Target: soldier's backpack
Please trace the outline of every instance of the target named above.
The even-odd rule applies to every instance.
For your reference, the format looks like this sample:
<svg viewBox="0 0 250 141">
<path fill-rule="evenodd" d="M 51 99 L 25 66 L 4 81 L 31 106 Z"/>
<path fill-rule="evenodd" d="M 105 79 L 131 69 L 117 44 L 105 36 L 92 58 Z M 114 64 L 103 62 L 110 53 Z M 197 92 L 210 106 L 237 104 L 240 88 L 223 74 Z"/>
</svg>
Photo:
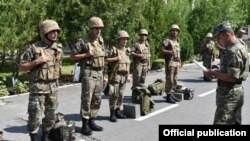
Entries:
<svg viewBox="0 0 250 141">
<path fill-rule="evenodd" d="M 132 94 L 132 103 L 139 104 L 140 104 L 140 111 L 142 116 L 145 115 L 146 115 L 151 112 L 154 107 L 154 102 L 151 97 L 150 92 L 147 88 L 148 87 L 137 87 L 133 89 Z"/>
<path fill-rule="evenodd" d="M 75 140 L 75 122 L 67 120 L 65 120 L 64 114 L 60 113 L 57 113 L 56 116 L 56 121 L 54 125 L 49 134 L 49 139 L 55 141 L 71 141 Z"/>
<path fill-rule="evenodd" d="M 194 90 L 191 88 L 186 88 L 182 89 L 177 92 L 182 93 L 184 94 L 184 100 L 189 100 L 193 99 L 194 95 Z"/>
<path fill-rule="evenodd" d="M 148 91 L 149 90 L 151 95 L 162 95 L 165 90 L 165 82 L 161 79 L 157 79 L 152 85 L 151 83 L 148 87 Z"/>
</svg>

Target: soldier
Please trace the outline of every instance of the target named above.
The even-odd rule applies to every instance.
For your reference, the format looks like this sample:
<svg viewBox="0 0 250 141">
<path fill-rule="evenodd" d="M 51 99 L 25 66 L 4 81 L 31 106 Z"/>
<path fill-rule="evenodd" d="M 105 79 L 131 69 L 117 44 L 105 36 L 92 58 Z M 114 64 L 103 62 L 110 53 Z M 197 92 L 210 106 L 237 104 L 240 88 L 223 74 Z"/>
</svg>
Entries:
<svg viewBox="0 0 250 141">
<path fill-rule="evenodd" d="M 56 21 L 52 20 L 46 20 L 41 23 L 40 28 L 40 35 L 42 40 L 28 46 L 27 50 L 24 53 L 22 57 L 22 62 L 20 66 L 20 71 L 27 71 L 29 75 L 29 85 L 30 91 L 28 107 L 28 130 L 30 135 L 31 141 L 35 141 L 36 139 L 39 128 L 39 118 L 44 111 L 44 117 L 42 121 L 43 129 L 42 141 L 46 141 L 49 133 L 55 121 L 55 113 L 58 103 L 58 89 L 59 83 L 58 81 L 60 68 L 62 57 L 63 52 L 62 51 L 62 45 L 56 42 L 60 29 Z"/>
<path fill-rule="evenodd" d="M 217 108 L 215 113 L 214 124 L 224 124 L 237 125 L 241 124 L 241 112 L 243 104 L 244 94 L 244 89 L 242 85 L 242 81 L 246 80 L 248 76 L 248 71 L 249 61 L 248 57 L 247 52 L 244 45 L 237 39 L 229 22 L 225 21 L 215 27 L 214 31 L 214 35 L 219 45 L 225 47 L 224 53 L 221 58 L 221 65 L 220 70 L 213 70 L 209 69 L 203 72 L 205 76 L 209 77 L 214 76 L 218 79 L 218 86 L 216 92 L 216 102 Z"/>
<path fill-rule="evenodd" d="M 129 72 L 130 68 L 130 64 L 129 53 L 127 49 L 125 48 L 128 40 L 129 36 L 127 32 L 123 30 L 122 30 L 118 32 L 118 46 L 116 47 L 111 47 L 111 49 L 107 52 L 106 59 L 105 59 L 109 64 L 109 71 L 110 69 L 109 76 L 109 85 L 110 89 L 109 96 L 110 116 L 110 121 L 113 122 L 117 122 L 117 117 L 123 119 L 127 117 L 121 113 L 120 108 L 122 104 L 123 97 L 123 93 L 126 86 L 126 81 L 130 82 Z"/>
<path fill-rule="evenodd" d="M 78 61 L 81 69 L 81 82 L 82 86 L 81 101 L 81 106 L 80 113 L 82 120 L 82 127 L 81 132 L 85 135 L 91 135 L 92 131 L 103 131 L 103 127 L 98 126 L 95 122 L 101 103 L 101 98 L 103 86 L 103 80 L 104 58 L 104 42 L 101 36 L 101 31 L 104 26 L 102 19 L 98 17 L 91 17 L 88 22 L 90 32 L 89 36 L 80 39 L 75 45 L 74 52 L 71 56 L 72 59 Z"/>
<path fill-rule="evenodd" d="M 215 43 L 211 40 L 213 35 L 211 34 L 213 33 L 207 33 L 205 41 L 202 46 L 201 48 L 201 52 L 203 61 L 203 64 L 206 68 L 211 69 L 212 69 L 212 63 L 215 57 Z M 208 78 L 204 76 L 204 80 L 207 81 L 211 81 L 211 78 Z"/>
<path fill-rule="evenodd" d="M 178 37 L 180 30 L 179 26 L 175 24 L 173 24 L 170 29 L 170 37 L 165 38 L 159 50 L 162 55 L 164 55 L 165 61 L 165 72 L 166 76 L 165 91 L 167 95 L 166 102 L 171 103 L 175 103 L 180 101 L 171 94 L 171 92 L 177 85 L 177 77 L 178 71 L 181 66 L 180 46 L 180 43 Z"/>
<path fill-rule="evenodd" d="M 144 84 L 148 70 L 150 70 L 151 66 L 150 57 L 151 57 L 149 43 L 148 45 L 147 39 L 148 35 L 148 31 L 145 29 L 141 29 L 139 33 L 140 39 L 139 37 L 139 41 L 135 42 L 131 48 L 131 54 L 133 58 L 132 68 L 133 72 L 133 79 L 132 90 L 140 84 Z"/>
</svg>

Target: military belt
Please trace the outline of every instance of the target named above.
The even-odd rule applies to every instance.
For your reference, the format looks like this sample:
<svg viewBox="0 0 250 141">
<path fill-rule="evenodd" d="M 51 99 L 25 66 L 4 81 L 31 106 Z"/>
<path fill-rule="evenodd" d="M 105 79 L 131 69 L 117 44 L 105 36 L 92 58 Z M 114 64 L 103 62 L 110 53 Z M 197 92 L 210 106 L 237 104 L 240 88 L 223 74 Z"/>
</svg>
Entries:
<svg viewBox="0 0 250 141">
<path fill-rule="evenodd" d="M 180 62 L 180 58 L 178 57 L 174 57 L 173 60 L 174 61 L 178 62 L 179 60 Z"/>
<path fill-rule="evenodd" d="M 54 80 L 38 80 L 34 81 L 37 82 L 40 83 L 38 82 L 43 83 L 50 83 L 57 82 L 57 79 L 52 79 Z"/>
<path fill-rule="evenodd" d="M 86 66 L 85 69 L 88 69 L 96 71 L 100 71 L 104 68 L 102 67 L 90 67 Z"/>
<path fill-rule="evenodd" d="M 127 71 L 117 71 L 117 74 L 120 75 L 127 75 L 128 74 Z"/>
<path fill-rule="evenodd" d="M 233 88 L 237 88 L 242 87 L 242 82 L 241 81 L 239 82 L 228 82 L 220 80 L 219 79 L 217 83 L 219 87 L 224 87 Z"/>
</svg>

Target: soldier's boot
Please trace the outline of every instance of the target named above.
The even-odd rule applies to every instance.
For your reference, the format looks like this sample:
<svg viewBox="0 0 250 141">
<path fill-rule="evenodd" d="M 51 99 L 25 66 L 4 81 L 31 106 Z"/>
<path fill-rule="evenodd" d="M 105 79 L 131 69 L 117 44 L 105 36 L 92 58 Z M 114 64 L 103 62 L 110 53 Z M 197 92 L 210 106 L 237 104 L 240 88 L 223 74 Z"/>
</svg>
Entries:
<svg viewBox="0 0 250 141">
<path fill-rule="evenodd" d="M 81 132 L 82 134 L 87 136 L 92 135 L 92 130 L 89 128 L 88 119 L 82 118 L 82 127 Z"/>
<path fill-rule="evenodd" d="M 115 115 L 117 118 L 124 119 L 126 118 L 126 116 L 122 114 L 119 108 L 115 110 Z"/>
<path fill-rule="evenodd" d="M 48 135 L 49 137 L 49 132 L 47 132 L 43 131 L 42 136 L 42 137 L 41 141 L 49 141 Z"/>
<path fill-rule="evenodd" d="M 177 102 L 173 99 L 172 94 L 167 94 L 166 102 L 168 103 L 172 103 L 175 104 Z"/>
<path fill-rule="evenodd" d="M 178 102 L 182 101 L 181 100 L 177 98 L 173 95 L 171 94 L 174 101 Z"/>
<path fill-rule="evenodd" d="M 110 109 L 110 121 L 113 122 L 117 122 L 117 120 L 115 114 L 115 110 L 114 109 Z"/>
<path fill-rule="evenodd" d="M 91 130 L 96 131 L 103 131 L 103 127 L 97 125 L 95 122 L 94 118 L 90 118 L 89 121 L 89 126 Z"/>
<path fill-rule="evenodd" d="M 38 141 L 36 140 L 37 136 L 37 133 L 32 133 L 28 134 L 30 135 L 30 140 L 33 141 Z M 1 138 L 0 140 L 1 141 Z"/>
</svg>

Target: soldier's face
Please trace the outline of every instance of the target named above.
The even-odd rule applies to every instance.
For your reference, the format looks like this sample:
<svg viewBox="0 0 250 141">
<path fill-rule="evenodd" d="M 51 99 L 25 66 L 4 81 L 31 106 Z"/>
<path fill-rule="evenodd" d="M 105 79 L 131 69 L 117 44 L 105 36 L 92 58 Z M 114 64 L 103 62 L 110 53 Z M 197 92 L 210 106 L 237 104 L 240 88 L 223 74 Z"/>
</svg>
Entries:
<svg viewBox="0 0 250 141">
<path fill-rule="evenodd" d="M 54 31 L 50 31 L 47 35 L 47 38 L 52 41 L 56 41 L 58 36 L 58 31 L 56 30 L 52 30 Z"/>
<path fill-rule="evenodd" d="M 145 34 L 140 34 L 139 37 L 140 35 L 140 40 L 145 41 L 147 40 L 147 35 Z"/>
<path fill-rule="evenodd" d="M 177 37 L 179 32 L 178 29 L 171 29 L 171 33 L 172 37 Z"/>
<path fill-rule="evenodd" d="M 217 35 L 216 38 L 217 42 L 220 46 L 225 47 L 226 45 L 226 40 L 227 42 L 225 34 L 221 33 Z"/>
<path fill-rule="evenodd" d="M 96 38 L 98 38 L 101 34 L 101 32 L 102 28 L 100 27 L 92 27 L 90 33 L 91 31 L 91 37 Z"/>
<path fill-rule="evenodd" d="M 119 46 L 121 47 L 125 47 L 127 43 L 128 39 L 129 38 L 120 38 L 119 41 Z"/>
</svg>

